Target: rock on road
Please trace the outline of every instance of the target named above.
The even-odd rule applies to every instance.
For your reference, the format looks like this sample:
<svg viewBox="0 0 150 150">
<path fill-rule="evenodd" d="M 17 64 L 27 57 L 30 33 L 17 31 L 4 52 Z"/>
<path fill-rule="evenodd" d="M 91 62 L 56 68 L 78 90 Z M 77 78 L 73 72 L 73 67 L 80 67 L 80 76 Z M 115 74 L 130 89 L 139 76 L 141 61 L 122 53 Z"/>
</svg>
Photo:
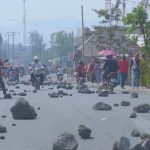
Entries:
<svg viewBox="0 0 150 150">
<path fill-rule="evenodd" d="M 139 99 L 131 99 L 129 94 L 125 95 L 119 94 L 109 95 L 109 97 L 99 97 L 96 93 L 88 95 L 84 94 L 77 93 L 75 89 L 66 91 L 74 96 L 61 97 L 57 99 L 50 98 L 47 93 L 54 90 L 48 89 L 47 85 L 42 90 L 36 93 L 29 92 L 25 98 L 35 108 L 38 114 L 38 118 L 34 120 L 14 120 L 11 114 L 10 109 L 16 101 L 20 96 L 14 96 L 13 99 L 7 100 L 0 98 L 0 115 L 6 115 L 6 118 L 0 118 L 0 122 L 2 125 L 7 127 L 7 133 L 4 134 L 6 139 L 1 141 L 0 142 L 0 149 L 5 150 L 51 150 L 53 144 L 56 140 L 59 135 L 65 132 L 69 132 L 74 134 L 79 144 L 79 150 L 108 150 L 112 149 L 112 144 L 123 136 L 129 137 L 132 143 L 130 144 L 134 145 L 139 139 L 131 137 L 130 134 L 133 129 L 137 129 L 143 132 L 150 133 L 150 117 L 149 113 L 145 114 L 138 114 L 137 119 L 128 118 L 133 111 L 133 107 L 139 104 L 146 103 L 150 104 L 149 96 L 145 95 L 139 95 Z M 92 130 L 91 139 L 85 140 L 81 139 L 78 134 L 78 127 L 80 124 L 84 124 L 88 126 Z M 110 111 L 96 111 L 91 108 L 98 102 L 103 102 L 109 104 L 114 108 Z M 121 103 L 121 101 L 130 101 L 130 107 L 113 107 L 114 103 Z M 27 86 L 20 85 L 21 89 L 23 89 Z M 15 123 L 16 125 L 14 128 L 11 123 Z M 40 106 L 40 110 L 36 109 Z M 28 87 L 28 91 L 31 88 L 31 87 Z"/>
</svg>

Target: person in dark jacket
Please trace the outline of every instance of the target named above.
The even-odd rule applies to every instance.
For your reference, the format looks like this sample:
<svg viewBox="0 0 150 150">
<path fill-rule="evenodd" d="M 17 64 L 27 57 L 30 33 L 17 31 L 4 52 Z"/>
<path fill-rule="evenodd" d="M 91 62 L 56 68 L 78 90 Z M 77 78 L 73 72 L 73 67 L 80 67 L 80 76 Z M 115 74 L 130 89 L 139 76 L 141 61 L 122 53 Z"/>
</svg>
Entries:
<svg viewBox="0 0 150 150">
<path fill-rule="evenodd" d="M 108 55 L 106 58 L 106 60 L 103 66 L 104 73 L 104 77 L 105 81 L 109 80 L 107 78 L 109 74 L 113 72 L 113 73 L 117 73 L 118 69 L 118 65 L 117 60 L 113 59 L 112 56 L 113 55 Z"/>
</svg>

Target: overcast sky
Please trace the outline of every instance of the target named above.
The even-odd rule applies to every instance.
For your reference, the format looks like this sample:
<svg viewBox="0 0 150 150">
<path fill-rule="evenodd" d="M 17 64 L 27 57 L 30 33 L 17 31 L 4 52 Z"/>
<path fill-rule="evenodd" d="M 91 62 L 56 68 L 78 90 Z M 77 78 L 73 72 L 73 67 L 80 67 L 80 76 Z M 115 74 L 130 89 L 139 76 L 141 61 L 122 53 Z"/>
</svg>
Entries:
<svg viewBox="0 0 150 150">
<path fill-rule="evenodd" d="M 84 7 L 84 11 L 85 25 L 87 26 L 91 26 L 97 24 L 99 20 L 95 12 L 92 11 L 92 9 L 104 9 L 105 7 L 105 0 L 26 0 L 27 16 L 27 20 L 28 24 L 32 23 L 36 21 L 43 21 L 46 25 L 45 21 L 52 20 L 54 20 L 53 27 L 54 28 L 50 30 L 56 30 L 55 27 L 55 21 L 60 19 L 61 20 L 69 18 L 78 20 L 79 22 L 77 23 L 80 27 L 81 23 L 81 5 L 85 6 Z M 11 30 L 15 31 L 20 30 L 19 32 L 22 32 L 23 24 L 22 22 L 23 18 L 23 0 L 0 0 L 0 33 L 2 29 L 3 31 L 2 27 L 6 28 L 6 30 Z M 38 23 L 37 25 L 32 27 L 33 30 L 36 27 L 36 30 L 42 31 L 40 32 L 47 32 L 45 28 L 45 31 L 39 27 L 38 29 Z M 61 30 L 61 26 L 60 24 L 60 29 L 58 30 Z M 116 0 L 111 0 L 114 1 Z M 30 28 L 29 26 L 28 29 Z"/>
<path fill-rule="evenodd" d="M 51 19 L 62 18 L 67 18 L 71 17 L 80 18 L 81 13 L 80 8 L 81 5 L 84 5 L 85 16 L 85 20 L 91 20 L 95 21 L 97 18 L 96 14 L 91 10 L 96 8 L 97 9 L 104 8 L 104 0 L 26 0 L 27 2 L 27 14 L 28 22 L 35 20 Z M 23 9 L 23 0 L 0 0 L 0 25 L 6 25 L 10 26 L 11 24 L 11 22 L 13 25 L 13 19 L 17 21 L 22 21 Z M 12 19 L 12 21 L 10 20 L 8 19 Z"/>
</svg>

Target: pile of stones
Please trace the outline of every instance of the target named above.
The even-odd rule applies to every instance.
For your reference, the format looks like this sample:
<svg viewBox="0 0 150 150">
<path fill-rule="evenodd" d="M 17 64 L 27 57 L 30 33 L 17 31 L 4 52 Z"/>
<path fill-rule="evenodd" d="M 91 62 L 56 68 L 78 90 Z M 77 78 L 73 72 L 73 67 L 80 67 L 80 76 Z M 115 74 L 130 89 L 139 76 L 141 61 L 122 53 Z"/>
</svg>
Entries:
<svg viewBox="0 0 150 150">
<path fill-rule="evenodd" d="M 107 111 L 112 110 L 112 106 L 103 102 L 100 102 L 96 104 L 93 106 L 94 111 L 95 110 L 109 110 Z"/>
<path fill-rule="evenodd" d="M 69 93 L 62 91 L 64 90 L 58 90 L 58 92 L 56 92 L 48 93 L 49 97 L 53 98 L 57 98 L 65 96 L 72 96 L 72 94 L 67 94 Z"/>
<path fill-rule="evenodd" d="M 74 135 L 68 132 L 64 132 L 64 133 L 60 135 L 56 141 L 56 142 L 53 143 L 53 147 L 52 150 L 77 150 L 78 148 L 78 143 Z M 79 125 L 78 132 L 79 136 L 83 139 L 89 139 L 91 135 L 92 130 L 87 127 L 88 126 L 83 125 Z"/>
<path fill-rule="evenodd" d="M 87 94 L 91 94 L 96 92 L 89 90 L 88 86 L 84 84 L 83 84 L 79 86 L 78 89 L 78 93 Z"/>
</svg>

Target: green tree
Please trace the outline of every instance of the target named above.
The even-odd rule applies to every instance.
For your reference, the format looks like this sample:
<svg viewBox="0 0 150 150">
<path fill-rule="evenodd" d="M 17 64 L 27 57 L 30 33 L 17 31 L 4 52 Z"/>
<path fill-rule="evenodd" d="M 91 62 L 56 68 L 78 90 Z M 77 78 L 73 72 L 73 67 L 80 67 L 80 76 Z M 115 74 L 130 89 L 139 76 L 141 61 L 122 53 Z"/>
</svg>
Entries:
<svg viewBox="0 0 150 150">
<path fill-rule="evenodd" d="M 99 15 L 97 16 L 103 20 L 99 23 L 105 24 L 106 23 L 111 23 L 112 25 L 115 24 L 115 25 L 121 21 L 122 16 L 122 12 L 120 8 L 121 2 L 121 0 L 117 0 L 114 6 L 113 4 L 112 7 L 110 10 L 110 12 L 107 10 L 103 10 L 105 9 L 98 10 L 94 9 L 94 11 Z"/>
<path fill-rule="evenodd" d="M 108 43 L 108 48 L 111 49 L 112 42 L 115 37 L 116 39 L 115 34 L 116 31 L 114 30 L 118 30 L 116 28 L 119 22 L 121 22 L 122 18 L 122 12 L 120 8 L 121 2 L 121 0 L 117 0 L 114 6 L 113 4 L 112 7 L 110 10 L 110 11 L 102 9 L 100 10 L 94 10 L 98 15 L 98 16 L 101 20 L 101 22 L 100 23 L 104 25 L 105 24 L 109 23 L 109 27 L 106 27 L 105 29 L 107 32 L 107 34 L 109 38 L 108 41 L 110 41 L 106 43 Z M 96 33 L 100 34 L 99 31 L 99 27 L 101 28 L 100 26 L 96 26 L 95 29 Z"/>
<path fill-rule="evenodd" d="M 59 31 L 61 32 L 56 32 L 51 35 L 51 40 L 50 38 L 51 47 L 56 51 L 57 57 L 58 55 L 61 59 L 64 55 L 65 57 L 68 53 L 73 51 L 73 37 L 72 33 L 68 33 L 64 31 Z"/>
<path fill-rule="evenodd" d="M 30 32 L 30 42 L 31 56 L 32 57 L 36 55 L 38 55 L 42 61 L 44 61 L 44 57 L 43 59 L 45 52 L 45 45 L 43 41 L 43 36 L 39 33 L 36 31 L 32 31 L 34 32 Z"/>
<path fill-rule="evenodd" d="M 0 36 L 0 57 L 5 58 L 7 58 L 7 44 L 5 43 L 3 43 L 3 39 L 1 33 Z"/>
<path fill-rule="evenodd" d="M 147 11 L 145 10 L 145 6 L 143 2 L 142 2 L 138 4 L 137 7 L 134 8 L 131 13 L 127 14 L 127 16 L 123 18 L 123 21 L 126 26 L 127 24 L 127 33 L 133 34 L 131 33 L 139 32 L 133 39 L 137 41 L 139 40 L 137 40 L 142 34 L 144 42 L 144 43 L 142 47 L 142 51 L 143 50 L 150 55 L 150 20 L 149 20 Z"/>
<path fill-rule="evenodd" d="M 3 43 L 3 39 L 1 33 L 0 36 L 0 48 L 2 44 Z"/>
</svg>

